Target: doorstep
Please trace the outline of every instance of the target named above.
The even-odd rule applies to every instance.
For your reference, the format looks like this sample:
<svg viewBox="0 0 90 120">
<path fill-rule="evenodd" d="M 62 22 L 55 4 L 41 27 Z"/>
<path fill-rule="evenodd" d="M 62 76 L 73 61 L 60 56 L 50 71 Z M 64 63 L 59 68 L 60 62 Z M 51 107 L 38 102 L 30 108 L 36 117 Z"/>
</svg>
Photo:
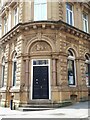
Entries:
<svg viewBox="0 0 90 120">
<path fill-rule="evenodd" d="M 20 111 L 40 111 L 47 110 L 51 110 L 55 108 L 29 108 L 25 107 L 27 108 L 21 107 L 17 109 Z"/>
</svg>

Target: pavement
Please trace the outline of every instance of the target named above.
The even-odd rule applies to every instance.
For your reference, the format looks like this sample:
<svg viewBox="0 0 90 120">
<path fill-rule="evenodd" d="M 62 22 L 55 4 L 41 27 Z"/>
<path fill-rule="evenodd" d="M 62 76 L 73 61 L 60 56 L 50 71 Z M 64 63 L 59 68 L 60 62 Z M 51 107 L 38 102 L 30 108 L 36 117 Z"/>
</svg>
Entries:
<svg viewBox="0 0 90 120">
<path fill-rule="evenodd" d="M 80 120 L 84 119 L 85 118 L 90 118 L 90 111 L 89 104 L 90 102 L 79 102 L 81 103 L 76 103 L 73 105 L 66 107 L 60 108 L 56 108 L 48 110 L 34 111 L 24 111 L 26 112 L 16 110 L 12 110 L 9 108 L 0 107 L 0 120 L 3 118 L 70 118 L 68 119 L 73 118 L 80 118 Z"/>
</svg>

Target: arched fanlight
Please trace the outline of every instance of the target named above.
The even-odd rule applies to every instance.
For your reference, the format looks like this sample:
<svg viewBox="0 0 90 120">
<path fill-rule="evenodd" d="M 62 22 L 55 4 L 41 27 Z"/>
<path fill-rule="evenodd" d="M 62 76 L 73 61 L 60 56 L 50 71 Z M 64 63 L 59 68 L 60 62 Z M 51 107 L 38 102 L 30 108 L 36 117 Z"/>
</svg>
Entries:
<svg viewBox="0 0 90 120">
<path fill-rule="evenodd" d="M 68 52 L 68 56 L 74 56 L 72 51 L 69 49 Z"/>
</svg>

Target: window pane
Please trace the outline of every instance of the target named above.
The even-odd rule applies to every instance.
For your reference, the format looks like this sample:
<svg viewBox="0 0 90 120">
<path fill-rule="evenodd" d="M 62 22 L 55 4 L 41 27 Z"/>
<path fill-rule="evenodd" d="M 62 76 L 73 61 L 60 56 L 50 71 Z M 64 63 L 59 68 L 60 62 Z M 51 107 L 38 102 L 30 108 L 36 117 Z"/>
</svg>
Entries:
<svg viewBox="0 0 90 120">
<path fill-rule="evenodd" d="M 18 11 L 16 7 L 14 10 L 14 25 L 18 24 Z"/>
<path fill-rule="evenodd" d="M 15 86 L 16 80 L 16 62 L 14 60 L 13 67 L 13 86 Z"/>
<path fill-rule="evenodd" d="M 85 30 L 87 33 L 87 21 L 85 21 Z"/>
<path fill-rule="evenodd" d="M 34 0 L 34 4 L 40 4 L 48 2 L 45 0 Z"/>
<path fill-rule="evenodd" d="M 68 50 L 68 56 L 74 56 L 71 50 Z"/>
<path fill-rule="evenodd" d="M 69 13 L 67 9 L 67 22 L 69 25 Z"/>
<path fill-rule="evenodd" d="M 72 6 L 71 5 L 67 3 L 66 5 L 69 10 L 72 10 Z"/>
<path fill-rule="evenodd" d="M 89 85 L 90 87 L 90 64 L 88 64 L 88 73 Z"/>
<path fill-rule="evenodd" d="M 67 18 L 67 23 L 71 25 L 73 25 L 73 15 L 72 6 L 68 4 L 66 6 L 66 18 L 67 16 L 66 20 Z"/>
<path fill-rule="evenodd" d="M 41 19 L 41 15 L 40 10 L 41 12 L 40 5 L 34 5 L 34 20 L 40 20 Z"/>
<path fill-rule="evenodd" d="M 70 25 L 72 25 L 72 12 L 70 12 Z"/>
<path fill-rule="evenodd" d="M 42 4 L 41 7 L 41 20 L 46 20 L 47 18 L 47 12 L 46 7 L 47 9 L 47 4 Z"/>
<path fill-rule="evenodd" d="M 83 18 L 86 19 L 87 19 L 87 18 L 86 14 L 83 14 Z"/>
<path fill-rule="evenodd" d="M 86 54 L 85 56 L 86 60 L 89 60 L 89 56 Z"/>
<path fill-rule="evenodd" d="M 83 16 L 83 28 L 84 32 L 88 32 L 88 18 L 87 14 L 84 13 Z"/>
<path fill-rule="evenodd" d="M 89 87 L 90 85 L 90 64 L 86 64 L 86 83 Z"/>
<path fill-rule="evenodd" d="M 74 65 L 74 60 L 68 60 L 68 79 L 69 85 L 75 85 L 75 75 L 74 68 L 75 70 Z"/>
<path fill-rule="evenodd" d="M 40 0 L 41 3 L 45 3 L 46 5 L 47 0 Z"/>
<path fill-rule="evenodd" d="M 33 63 L 33 65 L 44 65 L 48 64 L 48 60 L 34 60 Z"/>
<path fill-rule="evenodd" d="M 34 20 L 47 20 L 47 5 L 46 0 L 41 0 L 43 1 L 39 0 L 35 0 L 34 3 Z"/>
<path fill-rule="evenodd" d="M 40 0 L 34 0 L 34 4 L 36 4 L 40 3 Z"/>
<path fill-rule="evenodd" d="M 5 65 L 3 65 L 2 68 L 2 88 L 4 86 L 4 82 L 5 70 Z"/>
</svg>

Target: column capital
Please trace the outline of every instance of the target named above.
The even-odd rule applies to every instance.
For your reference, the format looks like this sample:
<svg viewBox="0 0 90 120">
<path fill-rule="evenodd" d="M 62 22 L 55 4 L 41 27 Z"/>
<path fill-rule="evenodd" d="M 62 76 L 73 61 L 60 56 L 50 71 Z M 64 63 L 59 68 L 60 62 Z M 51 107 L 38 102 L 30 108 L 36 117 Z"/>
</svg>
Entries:
<svg viewBox="0 0 90 120">
<path fill-rule="evenodd" d="M 61 56 L 68 57 L 68 54 L 64 52 L 60 52 L 59 55 Z"/>
<path fill-rule="evenodd" d="M 52 59 L 60 59 L 58 58 L 59 54 L 58 52 L 53 52 L 52 55 Z"/>
<path fill-rule="evenodd" d="M 12 60 L 8 60 L 9 63 L 12 63 Z"/>
<path fill-rule="evenodd" d="M 24 60 L 29 60 L 30 58 L 29 59 L 29 54 L 27 53 L 23 55 Z"/>
</svg>

